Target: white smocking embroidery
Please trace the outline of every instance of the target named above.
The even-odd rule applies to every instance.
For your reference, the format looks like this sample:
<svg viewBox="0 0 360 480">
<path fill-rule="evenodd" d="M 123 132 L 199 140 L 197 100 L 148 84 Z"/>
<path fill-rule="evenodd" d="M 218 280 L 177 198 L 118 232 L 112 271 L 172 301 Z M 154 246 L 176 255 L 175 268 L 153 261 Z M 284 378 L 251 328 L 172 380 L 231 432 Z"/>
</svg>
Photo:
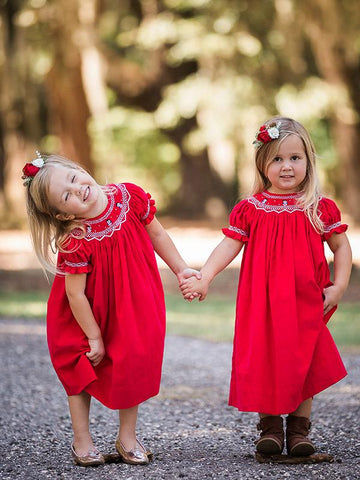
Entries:
<svg viewBox="0 0 360 480">
<path fill-rule="evenodd" d="M 260 201 L 254 197 L 249 197 L 248 202 L 254 205 L 256 209 L 265 211 L 266 212 L 272 212 L 281 213 L 285 212 L 292 213 L 296 211 L 303 211 L 303 208 L 295 204 L 294 205 L 288 204 L 284 198 L 283 205 L 273 205 L 269 204 L 265 201 Z M 274 198 L 278 199 L 278 197 L 274 197 L 270 195 L 266 195 L 270 198 Z M 293 196 L 288 198 L 294 198 Z M 265 192 L 262 194 L 265 195 Z"/>
<path fill-rule="evenodd" d="M 111 215 L 115 205 L 115 200 L 113 192 L 109 194 L 110 200 L 110 205 L 108 209 L 103 216 L 95 220 L 87 220 L 86 223 L 87 229 L 87 233 L 84 238 L 88 241 L 94 240 L 94 239 L 99 241 L 106 237 L 111 237 L 116 230 L 120 230 L 122 225 L 126 220 L 126 216 L 130 208 L 129 204 L 131 197 L 124 184 L 120 184 L 115 187 L 120 190 L 122 195 L 122 199 L 119 216 L 112 222 L 108 217 Z M 105 220 L 106 220 L 108 226 L 104 230 L 97 232 L 92 230 L 92 225 L 95 225 Z"/>
</svg>

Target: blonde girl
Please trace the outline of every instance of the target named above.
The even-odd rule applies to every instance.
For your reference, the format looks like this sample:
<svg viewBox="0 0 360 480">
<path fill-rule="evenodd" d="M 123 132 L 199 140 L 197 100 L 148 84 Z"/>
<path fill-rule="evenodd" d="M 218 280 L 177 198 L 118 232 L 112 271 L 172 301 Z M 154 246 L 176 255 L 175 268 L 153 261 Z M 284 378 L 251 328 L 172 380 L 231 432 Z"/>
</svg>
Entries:
<svg viewBox="0 0 360 480">
<path fill-rule="evenodd" d="M 138 186 L 130 183 L 113 184 L 102 187 L 79 165 L 63 157 L 52 155 L 44 157 L 39 154 L 37 158 L 23 168 L 31 233 L 36 253 L 44 268 L 56 273 L 48 302 L 47 326 L 48 344 L 53 366 L 67 393 L 74 437 L 70 450 L 75 464 L 86 466 L 104 464 L 104 457 L 93 443 L 89 429 L 90 400 L 93 396 L 109 408 L 119 410 L 120 425 L 116 440 L 116 449 L 124 462 L 132 464 L 145 464 L 149 462 L 150 453 L 136 437 L 138 405 L 159 392 L 163 354 L 165 327 L 165 309 L 163 291 L 156 262 L 154 250 L 161 256 L 180 280 L 187 267 L 170 238 L 156 218 L 154 200 Z M 52 249 L 58 253 L 56 267 L 52 262 Z M 187 274 L 197 273 L 191 270 Z"/>
<path fill-rule="evenodd" d="M 256 179 L 252 195 L 238 203 L 231 212 L 229 226 L 223 229 L 225 237 L 212 253 L 201 271 L 202 280 L 191 278 L 183 282 L 181 287 L 184 297 L 191 300 L 194 292 L 200 293 L 200 300 L 205 300 L 210 282 L 221 271 L 244 249 L 238 289 L 232 372 L 229 403 L 240 410 L 260 412 L 260 435 L 256 447 L 258 452 L 266 454 L 280 454 L 284 447 L 284 434 L 282 414 L 286 414 L 286 439 L 288 455 L 310 455 L 316 450 L 308 437 L 313 396 L 338 381 L 347 374 L 326 324 L 347 287 L 351 268 L 351 250 L 345 233 L 347 226 L 341 223 L 340 212 L 333 201 L 320 195 L 315 165 L 316 157 L 313 143 L 306 129 L 297 120 L 281 117 L 274 117 L 265 123 L 257 133 L 255 141 Z M 334 256 L 334 281 L 330 282 L 330 272 L 324 253 L 324 241 L 328 244 Z"/>
</svg>

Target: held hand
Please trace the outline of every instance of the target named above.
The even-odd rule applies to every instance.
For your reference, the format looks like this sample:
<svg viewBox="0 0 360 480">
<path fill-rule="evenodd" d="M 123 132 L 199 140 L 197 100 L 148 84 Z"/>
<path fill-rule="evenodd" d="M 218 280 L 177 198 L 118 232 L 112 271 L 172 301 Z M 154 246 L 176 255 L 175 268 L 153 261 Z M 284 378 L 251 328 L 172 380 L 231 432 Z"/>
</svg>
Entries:
<svg viewBox="0 0 360 480">
<path fill-rule="evenodd" d="M 200 271 L 191 268 L 187 268 L 178 274 L 177 275 L 179 286 L 181 286 L 183 282 L 187 279 L 192 278 L 190 277 L 195 277 L 200 280 L 202 277 Z"/>
<path fill-rule="evenodd" d="M 198 280 L 197 278 L 191 277 L 183 282 L 180 288 L 182 292 L 184 299 L 189 300 L 187 301 L 192 301 L 195 296 L 199 297 L 199 301 L 202 301 L 206 299 L 209 284 L 205 279 Z"/>
<path fill-rule="evenodd" d="M 89 344 L 90 348 L 90 351 L 86 353 L 86 355 L 90 361 L 93 366 L 97 366 L 102 360 L 105 354 L 105 350 L 102 338 L 101 337 L 97 339 L 88 339 Z"/>
<path fill-rule="evenodd" d="M 191 268 L 185 268 L 181 273 L 177 274 L 178 281 L 179 283 L 179 287 L 189 278 L 196 277 L 197 279 L 201 279 L 202 275 L 199 271 Z M 190 302 L 195 298 L 199 297 L 198 293 L 194 292 L 190 294 L 189 294 L 186 299 Z"/>
<path fill-rule="evenodd" d="M 324 299 L 323 306 L 324 304 L 324 308 L 323 312 L 325 316 L 332 308 L 338 304 L 342 296 L 342 291 L 335 285 L 331 285 L 323 290 Z"/>
</svg>

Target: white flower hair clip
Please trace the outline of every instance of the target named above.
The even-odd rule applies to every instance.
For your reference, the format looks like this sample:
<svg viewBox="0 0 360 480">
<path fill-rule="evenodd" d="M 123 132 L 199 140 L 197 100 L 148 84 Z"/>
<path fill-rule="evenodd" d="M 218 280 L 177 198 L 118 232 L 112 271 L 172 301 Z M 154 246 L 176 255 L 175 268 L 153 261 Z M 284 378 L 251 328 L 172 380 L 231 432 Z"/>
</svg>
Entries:
<svg viewBox="0 0 360 480">
<path fill-rule="evenodd" d="M 252 142 L 256 149 L 266 143 L 270 142 L 278 138 L 280 134 L 280 130 L 281 122 L 279 121 L 275 123 L 271 123 L 270 125 L 262 125 L 256 134 L 256 139 Z"/>
<path fill-rule="evenodd" d="M 22 178 L 24 181 L 24 186 L 29 185 L 36 174 L 37 174 L 40 169 L 44 166 L 46 161 L 46 157 L 42 156 L 39 151 L 36 151 L 36 153 L 37 157 L 33 160 L 30 162 L 25 164 L 24 168 L 22 170 L 23 174 Z"/>
</svg>

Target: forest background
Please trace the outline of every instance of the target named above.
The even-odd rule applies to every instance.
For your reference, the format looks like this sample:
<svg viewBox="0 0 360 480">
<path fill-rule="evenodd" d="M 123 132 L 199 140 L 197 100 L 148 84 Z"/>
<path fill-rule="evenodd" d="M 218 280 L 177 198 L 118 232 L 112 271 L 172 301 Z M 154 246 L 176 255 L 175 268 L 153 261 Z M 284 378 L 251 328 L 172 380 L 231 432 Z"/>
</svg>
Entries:
<svg viewBox="0 0 360 480">
<path fill-rule="evenodd" d="M 351 0 L 34 0 L 0 0 L 0 218 L 2 230 L 26 226 L 22 185 L 20 178 L 22 166 L 35 156 L 35 150 L 60 153 L 80 162 L 94 174 L 100 183 L 111 181 L 131 181 L 140 184 L 156 198 L 160 213 L 182 218 L 223 219 L 239 197 L 247 194 L 252 185 L 253 137 L 260 124 L 275 113 L 292 116 L 304 123 L 313 136 L 319 156 L 319 168 L 325 192 L 338 200 L 343 210 L 356 223 L 360 223 L 360 18 L 357 1 Z"/>
</svg>

